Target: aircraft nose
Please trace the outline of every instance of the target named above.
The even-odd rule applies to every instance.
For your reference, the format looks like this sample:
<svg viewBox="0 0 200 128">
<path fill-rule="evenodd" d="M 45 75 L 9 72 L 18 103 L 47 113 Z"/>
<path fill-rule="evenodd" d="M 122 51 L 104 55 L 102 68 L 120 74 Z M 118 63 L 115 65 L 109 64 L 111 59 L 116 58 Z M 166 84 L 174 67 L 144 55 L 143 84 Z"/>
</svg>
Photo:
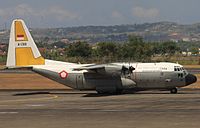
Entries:
<svg viewBox="0 0 200 128">
<path fill-rule="evenodd" d="M 185 77 L 186 85 L 189 85 L 196 82 L 197 81 L 197 77 L 196 76 L 192 74 L 189 74 Z"/>
</svg>

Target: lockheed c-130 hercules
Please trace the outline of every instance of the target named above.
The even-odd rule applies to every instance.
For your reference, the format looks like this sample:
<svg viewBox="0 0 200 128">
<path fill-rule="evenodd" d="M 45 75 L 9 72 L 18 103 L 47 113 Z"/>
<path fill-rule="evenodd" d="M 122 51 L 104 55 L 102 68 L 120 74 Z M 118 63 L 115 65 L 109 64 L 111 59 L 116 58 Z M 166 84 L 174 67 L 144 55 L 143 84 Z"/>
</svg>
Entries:
<svg viewBox="0 0 200 128">
<path fill-rule="evenodd" d="M 189 85 L 197 81 L 196 76 L 188 73 L 180 64 L 164 62 L 158 63 L 121 63 L 99 64 L 83 64 L 64 62 L 45 59 L 42 57 L 30 33 L 23 20 L 19 19 L 15 19 L 12 23 L 10 34 L 9 46 L 7 60 L 6 68 L 16 68 L 29 67 L 33 71 L 48 78 L 77 90 L 95 90 L 99 93 L 109 93 L 113 94 L 116 93 L 120 93 L 124 90 L 150 90 L 154 89 L 161 90 L 168 90 L 172 93 L 177 93 L 177 87 L 181 87 Z"/>
</svg>

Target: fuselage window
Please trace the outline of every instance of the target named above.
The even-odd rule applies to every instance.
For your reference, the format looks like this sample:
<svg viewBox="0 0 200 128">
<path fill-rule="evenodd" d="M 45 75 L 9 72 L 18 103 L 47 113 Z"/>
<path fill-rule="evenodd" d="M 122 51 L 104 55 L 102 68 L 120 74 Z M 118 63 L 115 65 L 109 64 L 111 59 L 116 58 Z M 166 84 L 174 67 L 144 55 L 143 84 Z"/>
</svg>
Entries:
<svg viewBox="0 0 200 128">
<path fill-rule="evenodd" d="M 186 75 L 186 73 L 187 72 L 183 71 L 184 75 Z"/>
<path fill-rule="evenodd" d="M 183 73 L 181 73 L 181 78 L 183 78 Z"/>
<path fill-rule="evenodd" d="M 183 73 L 178 73 L 178 78 L 183 78 L 184 74 L 183 76 Z"/>
</svg>

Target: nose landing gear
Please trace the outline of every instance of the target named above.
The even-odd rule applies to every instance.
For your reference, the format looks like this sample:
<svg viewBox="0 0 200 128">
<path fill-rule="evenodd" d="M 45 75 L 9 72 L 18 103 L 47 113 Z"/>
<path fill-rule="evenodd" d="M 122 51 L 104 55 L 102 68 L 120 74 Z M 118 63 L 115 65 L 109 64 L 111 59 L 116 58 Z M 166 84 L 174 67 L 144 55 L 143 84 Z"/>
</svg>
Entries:
<svg viewBox="0 0 200 128">
<path fill-rule="evenodd" d="M 170 88 L 170 93 L 173 94 L 177 94 L 178 91 L 177 88 L 172 88 L 171 90 Z"/>
</svg>

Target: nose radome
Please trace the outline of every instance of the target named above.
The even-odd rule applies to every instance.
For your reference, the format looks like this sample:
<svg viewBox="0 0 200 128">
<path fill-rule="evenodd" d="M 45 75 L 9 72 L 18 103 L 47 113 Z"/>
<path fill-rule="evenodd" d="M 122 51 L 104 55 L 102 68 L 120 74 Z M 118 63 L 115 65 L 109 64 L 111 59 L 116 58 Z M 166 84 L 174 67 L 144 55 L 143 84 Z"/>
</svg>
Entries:
<svg viewBox="0 0 200 128">
<path fill-rule="evenodd" d="M 197 77 L 196 76 L 192 74 L 189 74 L 185 77 L 186 85 L 189 85 L 196 82 L 197 81 Z"/>
</svg>

